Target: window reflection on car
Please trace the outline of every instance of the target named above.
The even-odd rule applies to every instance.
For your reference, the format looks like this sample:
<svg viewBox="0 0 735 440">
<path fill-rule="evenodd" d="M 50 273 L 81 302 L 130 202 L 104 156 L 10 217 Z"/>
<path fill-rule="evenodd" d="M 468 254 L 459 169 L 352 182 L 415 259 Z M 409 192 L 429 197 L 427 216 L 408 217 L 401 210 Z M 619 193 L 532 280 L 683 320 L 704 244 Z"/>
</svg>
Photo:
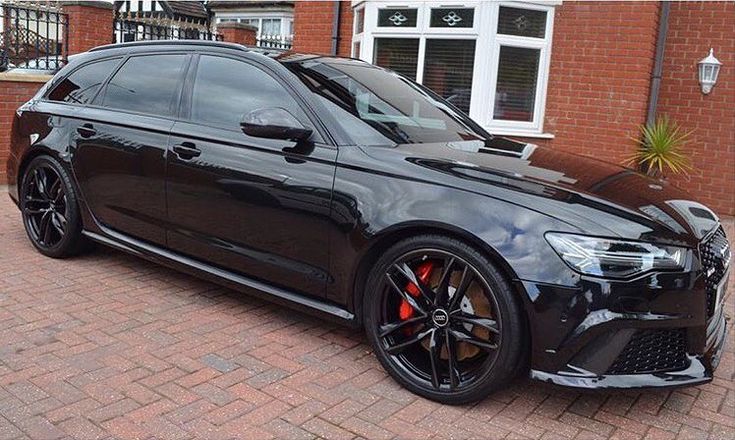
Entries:
<svg viewBox="0 0 735 440">
<path fill-rule="evenodd" d="M 325 104 L 345 131 L 359 137 L 363 145 L 382 145 L 487 139 L 491 136 L 475 125 L 464 115 L 433 96 L 431 92 L 395 73 L 363 63 L 326 63 L 311 60 L 302 62 L 285 63 Z M 347 118 L 345 112 L 352 116 Z"/>
</svg>

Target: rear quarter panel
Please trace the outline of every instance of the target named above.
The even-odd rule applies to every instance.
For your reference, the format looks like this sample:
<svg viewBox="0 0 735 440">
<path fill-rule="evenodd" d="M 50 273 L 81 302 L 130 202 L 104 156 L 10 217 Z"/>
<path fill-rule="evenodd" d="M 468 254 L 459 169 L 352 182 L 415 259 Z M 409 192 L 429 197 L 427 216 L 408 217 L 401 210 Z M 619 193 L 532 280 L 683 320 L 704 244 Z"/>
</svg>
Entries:
<svg viewBox="0 0 735 440">
<path fill-rule="evenodd" d="M 9 160 L 7 164 L 9 191 L 11 198 L 17 202 L 24 168 L 31 159 L 40 154 L 47 154 L 53 156 L 63 164 L 73 176 L 70 164 L 71 151 L 70 150 L 68 125 L 70 118 L 74 118 L 78 111 L 75 107 L 60 103 L 31 100 L 19 108 L 14 118 L 11 140 Z"/>
</svg>

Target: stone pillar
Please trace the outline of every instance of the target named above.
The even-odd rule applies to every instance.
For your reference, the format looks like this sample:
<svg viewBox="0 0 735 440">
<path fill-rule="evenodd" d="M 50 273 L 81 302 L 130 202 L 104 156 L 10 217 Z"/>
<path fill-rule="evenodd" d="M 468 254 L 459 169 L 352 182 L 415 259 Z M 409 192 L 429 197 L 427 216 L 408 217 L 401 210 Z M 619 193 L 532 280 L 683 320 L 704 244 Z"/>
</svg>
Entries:
<svg viewBox="0 0 735 440">
<path fill-rule="evenodd" d="M 257 43 L 257 28 L 253 26 L 242 23 L 234 22 L 225 22 L 217 24 L 217 31 L 222 34 L 225 42 L 237 43 L 249 46 L 255 46 Z"/>
<path fill-rule="evenodd" d="M 113 12 L 114 6 L 111 2 L 93 1 L 70 1 L 63 3 L 63 12 L 68 15 L 68 46 L 66 50 L 67 56 L 87 51 L 93 47 L 113 43 L 113 24 L 114 16 Z"/>
</svg>

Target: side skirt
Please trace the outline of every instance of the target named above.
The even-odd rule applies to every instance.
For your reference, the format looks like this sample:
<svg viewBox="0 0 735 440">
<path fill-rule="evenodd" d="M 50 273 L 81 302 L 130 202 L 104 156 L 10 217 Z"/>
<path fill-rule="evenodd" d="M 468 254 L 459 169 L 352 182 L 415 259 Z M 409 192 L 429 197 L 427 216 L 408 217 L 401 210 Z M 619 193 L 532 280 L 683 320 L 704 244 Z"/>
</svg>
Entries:
<svg viewBox="0 0 735 440">
<path fill-rule="evenodd" d="M 355 328 L 359 326 L 354 314 L 343 308 L 331 303 L 302 295 L 213 266 L 205 263 L 135 239 L 100 226 L 104 234 L 84 230 L 83 234 L 94 241 L 186 273 L 190 273 L 198 277 L 247 294 L 262 299 L 289 307 L 312 315 Z"/>
</svg>

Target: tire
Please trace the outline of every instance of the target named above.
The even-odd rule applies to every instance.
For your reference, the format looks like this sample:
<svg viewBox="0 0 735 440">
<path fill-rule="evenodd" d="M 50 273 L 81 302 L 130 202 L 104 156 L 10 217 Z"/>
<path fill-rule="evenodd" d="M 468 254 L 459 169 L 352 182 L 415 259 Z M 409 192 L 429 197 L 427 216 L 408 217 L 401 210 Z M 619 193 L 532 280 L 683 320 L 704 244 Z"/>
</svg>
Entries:
<svg viewBox="0 0 735 440">
<path fill-rule="evenodd" d="M 519 300 L 496 265 L 475 249 L 455 239 L 437 235 L 425 235 L 407 239 L 396 244 L 385 252 L 374 266 L 368 277 L 363 298 L 364 321 L 367 335 L 381 364 L 394 379 L 413 393 L 446 404 L 462 404 L 479 400 L 508 384 L 523 367 L 523 358 L 527 351 L 526 332 Z"/>
<path fill-rule="evenodd" d="M 65 258 L 77 255 L 88 248 L 88 242 L 82 234 L 82 223 L 77 196 L 69 174 L 59 162 L 50 156 L 42 155 L 31 160 L 22 177 L 19 203 L 26 232 L 34 247 L 42 254 L 54 258 Z"/>
</svg>

